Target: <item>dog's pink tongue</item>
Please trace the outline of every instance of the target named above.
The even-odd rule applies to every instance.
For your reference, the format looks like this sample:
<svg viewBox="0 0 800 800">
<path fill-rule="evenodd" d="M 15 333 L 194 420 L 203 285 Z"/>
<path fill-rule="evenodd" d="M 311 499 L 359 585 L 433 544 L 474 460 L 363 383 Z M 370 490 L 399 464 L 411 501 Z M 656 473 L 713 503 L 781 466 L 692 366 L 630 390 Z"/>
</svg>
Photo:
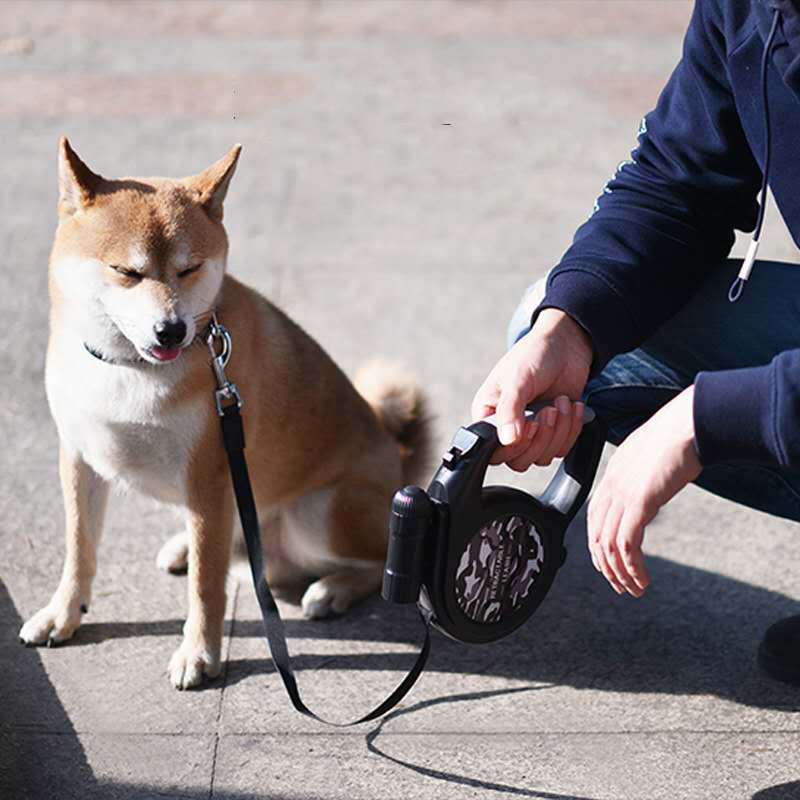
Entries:
<svg viewBox="0 0 800 800">
<path fill-rule="evenodd" d="M 177 359 L 181 352 L 181 348 L 154 347 L 151 351 L 152 355 L 162 361 L 171 361 Z"/>
</svg>

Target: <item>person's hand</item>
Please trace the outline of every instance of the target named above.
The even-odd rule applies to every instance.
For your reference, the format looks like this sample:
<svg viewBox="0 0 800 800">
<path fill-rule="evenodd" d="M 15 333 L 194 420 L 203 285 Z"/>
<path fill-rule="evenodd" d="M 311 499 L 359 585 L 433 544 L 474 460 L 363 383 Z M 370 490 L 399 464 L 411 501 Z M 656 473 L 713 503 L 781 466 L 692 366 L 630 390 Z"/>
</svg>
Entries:
<svg viewBox="0 0 800 800">
<path fill-rule="evenodd" d="M 651 581 L 641 552 L 645 528 L 663 505 L 701 473 L 701 467 L 694 444 L 693 404 L 694 390 L 693 385 L 682 392 L 627 438 L 613 455 L 589 505 L 587 531 L 589 548 L 595 568 L 602 573 L 618 594 L 627 592 L 636 597 L 642 595 Z"/>
<path fill-rule="evenodd" d="M 492 463 L 507 463 L 512 469 L 523 472 L 533 464 L 546 466 L 556 457 L 563 457 L 570 449 L 580 433 L 583 421 L 583 404 L 575 401 L 581 396 L 589 375 L 593 354 L 592 345 L 585 331 L 565 313 L 557 309 L 545 309 L 539 315 L 531 331 L 516 343 L 496 364 L 476 394 L 472 404 L 472 420 L 479 420 L 493 413 L 497 414 L 498 435 L 501 445 L 492 457 Z M 553 405 L 541 410 L 533 421 L 524 422 L 524 406 L 539 398 L 553 400 Z"/>
</svg>

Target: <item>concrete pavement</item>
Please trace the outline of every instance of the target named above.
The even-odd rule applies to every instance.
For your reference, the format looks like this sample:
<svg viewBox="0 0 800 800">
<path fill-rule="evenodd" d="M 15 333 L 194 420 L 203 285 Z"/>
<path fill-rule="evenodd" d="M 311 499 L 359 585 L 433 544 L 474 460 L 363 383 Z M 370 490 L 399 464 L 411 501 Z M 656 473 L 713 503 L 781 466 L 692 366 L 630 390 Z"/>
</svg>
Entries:
<svg viewBox="0 0 800 800">
<path fill-rule="evenodd" d="M 465 418 L 472 394 L 502 350 L 505 324 L 522 290 L 556 261 L 612 171 L 634 146 L 637 127 L 677 60 L 691 5 L 685 0 L 543 0 L 539 2 L 184 2 L 0 2 L 0 122 L 5 168 L 0 203 L 2 266 L 0 368 L 5 378 L 0 414 L 0 798 L 154 798 L 450 798 L 515 796 L 553 800 L 780 800 L 800 797 L 800 693 L 769 681 L 755 670 L 755 647 L 766 624 L 798 609 L 795 525 L 742 509 L 690 487 L 657 517 L 647 539 L 654 584 L 643 601 L 615 597 L 590 567 L 580 518 L 569 535 L 570 557 L 542 611 L 521 631 L 495 646 L 467 647 L 436 637 L 430 669 L 398 712 L 383 722 L 339 732 L 323 728 L 293 713 L 266 653 L 251 587 L 232 578 L 224 676 L 202 692 L 179 693 L 170 688 L 164 670 L 179 640 L 185 605 L 183 580 L 156 571 L 154 554 L 177 524 L 169 513 L 136 496 L 113 499 L 91 613 L 71 644 L 54 650 L 24 650 L 15 641 L 20 623 L 50 598 L 62 565 L 62 510 L 56 470 L 57 437 L 46 407 L 42 377 L 47 322 L 46 263 L 55 219 L 57 138 L 64 132 L 91 167 L 107 175 L 187 174 L 200 170 L 240 140 L 245 150 L 226 205 L 232 272 L 280 303 L 351 373 L 374 354 L 411 363 L 433 399 L 440 447 Z M 420 633 L 412 612 L 386 608 L 377 597 L 338 621 L 310 622 L 284 604 L 302 686 L 310 703 L 334 717 L 349 718 L 394 687 L 412 659 Z M 796 252 L 772 206 L 762 255 L 796 261 Z M 531 489 L 545 484 L 545 470 L 519 478 L 499 469 L 492 477 Z"/>
</svg>

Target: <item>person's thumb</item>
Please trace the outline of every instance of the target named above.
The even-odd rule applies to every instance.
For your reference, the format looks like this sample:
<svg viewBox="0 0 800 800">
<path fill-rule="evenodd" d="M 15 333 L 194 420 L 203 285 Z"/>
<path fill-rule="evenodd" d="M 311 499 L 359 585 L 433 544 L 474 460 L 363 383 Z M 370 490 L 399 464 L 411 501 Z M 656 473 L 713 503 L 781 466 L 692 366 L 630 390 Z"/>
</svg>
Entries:
<svg viewBox="0 0 800 800">
<path fill-rule="evenodd" d="M 498 437 L 501 445 L 511 445 L 521 437 L 523 428 L 525 400 L 520 386 L 508 386 L 503 388 L 496 412 L 497 418 Z"/>
</svg>

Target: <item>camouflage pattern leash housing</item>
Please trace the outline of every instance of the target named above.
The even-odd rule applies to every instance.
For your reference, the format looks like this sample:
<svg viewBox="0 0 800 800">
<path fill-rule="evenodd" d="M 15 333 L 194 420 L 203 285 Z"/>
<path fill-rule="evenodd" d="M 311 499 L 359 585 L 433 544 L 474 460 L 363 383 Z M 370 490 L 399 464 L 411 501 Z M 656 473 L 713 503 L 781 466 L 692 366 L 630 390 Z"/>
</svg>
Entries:
<svg viewBox="0 0 800 800">
<path fill-rule="evenodd" d="M 506 636 L 530 618 L 541 603 L 566 557 L 564 538 L 567 527 L 586 500 L 598 467 L 605 439 L 605 428 L 590 409 L 586 409 L 583 431 L 543 494 L 539 498 L 510 487 L 483 486 L 488 463 L 499 442 L 493 417 L 458 430 L 427 491 L 417 486 L 405 487 L 394 496 L 390 525 L 390 539 L 382 592 L 384 599 L 397 603 L 417 603 L 433 625 L 452 638 L 467 642 L 490 642 Z M 525 410 L 530 419 L 543 404 Z"/>
</svg>

